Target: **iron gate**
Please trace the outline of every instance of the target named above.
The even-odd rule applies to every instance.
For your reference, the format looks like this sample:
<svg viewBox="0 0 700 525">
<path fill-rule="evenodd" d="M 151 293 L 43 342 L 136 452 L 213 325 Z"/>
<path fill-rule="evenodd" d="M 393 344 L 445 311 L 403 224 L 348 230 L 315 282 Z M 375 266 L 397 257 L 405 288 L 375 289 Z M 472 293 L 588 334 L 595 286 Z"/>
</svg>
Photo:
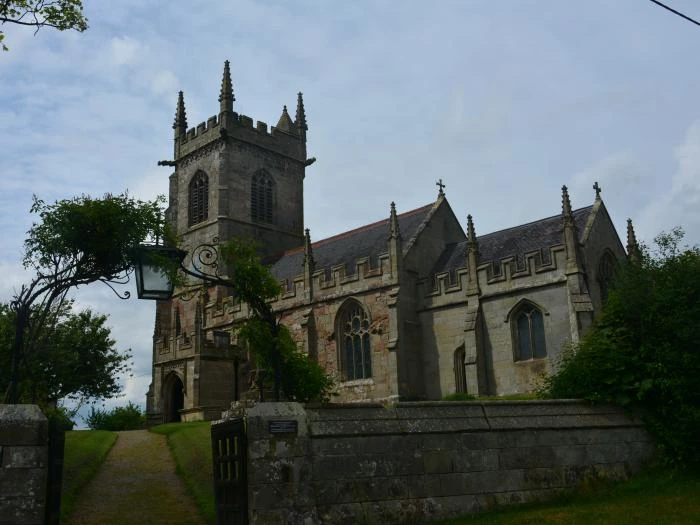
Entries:
<svg viewBox="0 0 700 525">
<path fill-rule="evenodd" d="M 247 510 L 247 443 L 245 429 L 245 422 L 242 417 L 211 425 L 213 470 L 217 525 L 247 525 L 248 521 Z"/>
</svg>

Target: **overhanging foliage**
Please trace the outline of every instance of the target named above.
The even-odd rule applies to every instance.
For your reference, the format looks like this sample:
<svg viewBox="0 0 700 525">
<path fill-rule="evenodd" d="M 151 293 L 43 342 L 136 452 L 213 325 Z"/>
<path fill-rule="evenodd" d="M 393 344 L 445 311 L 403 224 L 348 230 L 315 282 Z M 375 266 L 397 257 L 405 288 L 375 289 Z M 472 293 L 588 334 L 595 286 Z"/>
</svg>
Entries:
<svg viewBox="0 0 700 525">
<path fill-rule="evenodd" d="M 62 31 L 71 29 L 81 32 L 88 28 L 87 20 L 83 14 L 82 0 L 0 0 L 0 24 L 8 23 L 35 28 L 35 32 L 44 27 L 49 27 Z M 0 45 L 4 51 L 9 50 L 4 43 L 4 33 L 0 30 Z"/>
<path fill-rule="evenodd" d="M 565 354 L 557 373 L 547 379 L 543 393 L 550 397 L 579 397 L 598 402 L 610 402 L 626 406 L 643 408 L 647 415 L 648 424 L 667 460 L 679 464 L 700 463 L 700 452 L 696 446 L 700 428 L 700 390 L 696 387 L 700 374 L 700 248 L 680 248 L 683 232 L 678 228 L 669 233 L 660 235 L 655 239 L 658 249 L 654 255 L 644 251 L 639 261 L 626 264 L 620 271 L 600 317 L 582 342 Z"/>
<path fill-rule="evenodd" d="M 30 211 L 40 218 L 32 226 L 25 241 L 24 267 L 35 272 L 35 277 L 29 283 L 22 286 L 11 302 L 15 322 L 8 382 L 4 402 L 18 403 L 23 363 L 31 362 L 46 327 L 51 325 L 51 316 L 61 308 L 69 291 L 76 287 L 96 282 L 112 285 L 127 282 L 132 268 L 134 255 L 140 243 L 148 238 L 163 235 L 160 218 L 162 198 L 152 201 L 140 201 L 126 194 L 116 195 L 108 194 L 99 199 L 83 196 L 48 204 L 36 198 Z"/>
</svg>

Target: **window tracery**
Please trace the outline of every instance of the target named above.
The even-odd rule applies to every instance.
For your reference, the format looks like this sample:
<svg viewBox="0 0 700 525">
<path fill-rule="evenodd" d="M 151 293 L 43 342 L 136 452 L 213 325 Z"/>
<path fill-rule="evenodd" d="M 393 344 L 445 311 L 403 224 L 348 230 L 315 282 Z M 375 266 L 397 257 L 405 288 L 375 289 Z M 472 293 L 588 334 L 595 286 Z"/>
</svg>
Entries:
<svg viewBox="0 0 700 525">
<path fill-rule="evenodd" d="M 617 267 L 617 262 L 613 255 L 607 250 L 602 256 L 598 264 L 597 279 L 600 290 L 601 301 L 603 302 L 607 300 L 611 288 L 613 284 Z"/>
<path fill-rule="evenodd" d="M 533 304 L 529 302 L 525 302 L 511 315 L 511 320 L 513 328 L 514 352 L 514 357 L 516 361 L 521 361 L 547 357 L 545 338 L 543 312 Z"/>
<path fill-rule="evenodd" d="M 343 306 L 338 314 L 337 331 L 340 350 L 340 366 L 342 379 L 346 381 L 360 379 L 372 378 L 371 346 L 370 341 L 370 320 L 368 314 L 358 301 L 350 301 Z"/>
</svg>

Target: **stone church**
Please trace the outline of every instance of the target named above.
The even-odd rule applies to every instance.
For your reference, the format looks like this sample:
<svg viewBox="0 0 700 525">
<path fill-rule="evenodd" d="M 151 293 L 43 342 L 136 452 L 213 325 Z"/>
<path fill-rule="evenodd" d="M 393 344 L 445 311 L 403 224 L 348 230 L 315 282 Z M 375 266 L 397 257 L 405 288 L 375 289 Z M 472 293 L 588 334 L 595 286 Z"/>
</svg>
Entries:
<svg viewBox="0 0 700 525">
<path fill-rule="evenodd" d="M 399 213 L 391 202 L 383 219 L 314 243 L 304 225 L 304 169 L 315 160 L 307 158 L 306 143 L 308 128 L 301 92 L 293 120 L 285 106 L 275 127 L 236 112 L 228 61 L 224 64 L 219 114 L 188 130 L 183 94 L 179 94 L 174 126 L 174 171 L 170 176 L 168 218 L 189 254 L 199 246 L 242 236 L 256 240 L 284 290 L 273 306 L 301 350 L 336 378 L 338 401 L 439 399 L 454 392 L 493 396 L 531 391 L 540 375 L 551 369 L 565 346 L 586 332 L 605 297 L 616 267 L 627 256 L 596 186 L 592 205 L 573 210 L 566 187 L 562 188 L 560 214 L 558 198 L 552 202 L 552 216 L 480 236 L 471 215 L 462 224 L 449 204 L 441 180 L 436 200 L 416 209 Z M 171 301 L 158 301 L 154 333 L 152 382 L 147 395 L 147 411 L 150 422 L 214 418 L 249 386 L 252 365 L 247 354 L 237 343 L 235 326 L 248 315 L 246 305 L 234 300 L 224 287 L 213 287 L 201 294 L 179 289 Z M 634 232 L 628 220 L 627 251 L 637 249 Z"/>
</svg>

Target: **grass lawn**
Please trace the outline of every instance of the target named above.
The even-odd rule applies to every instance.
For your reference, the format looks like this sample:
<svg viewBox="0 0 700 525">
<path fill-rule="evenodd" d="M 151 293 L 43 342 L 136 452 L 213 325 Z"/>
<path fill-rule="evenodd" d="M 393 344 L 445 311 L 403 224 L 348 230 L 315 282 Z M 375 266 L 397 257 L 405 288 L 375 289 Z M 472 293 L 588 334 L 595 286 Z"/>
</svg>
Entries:
<svg viewBox="0 0 700 525">
<path fill-rule="evenodd" d="M 167 441 L 176 463 L 177 471 L 184 481 L 189 492 L 193 495 L 202 516 L 207 522 L 212 524 L 216 523 L 213 484 L 211 445 L 210 430 L 211 426 L 210 422 L 195 422 L 193 423 L 172 423 L 160 425 L 150 429 L 150 431 L 167 436 Z"/>
<path fill-rule="evenodd" d="M 657 470 L 639 474 L 626 483 L 601 485 L 595 489 L 567 496 L 548 503 L 529 504 L 446 521 L 438 522 L 442 525 L 585 525 L 697 525 L 700 521 L 700 475 Z"/>
<path fill-rule="evenodd" d="M 72 512 L 78 494 L 94 476 L 105 459 L 109 451 L 115 442 L 117 437 L 116 432 L 97 430 L 86 430 L 82 431 L 66 431 L 61 504 L 61 520 L 65 520 Z"/>
</svg>

